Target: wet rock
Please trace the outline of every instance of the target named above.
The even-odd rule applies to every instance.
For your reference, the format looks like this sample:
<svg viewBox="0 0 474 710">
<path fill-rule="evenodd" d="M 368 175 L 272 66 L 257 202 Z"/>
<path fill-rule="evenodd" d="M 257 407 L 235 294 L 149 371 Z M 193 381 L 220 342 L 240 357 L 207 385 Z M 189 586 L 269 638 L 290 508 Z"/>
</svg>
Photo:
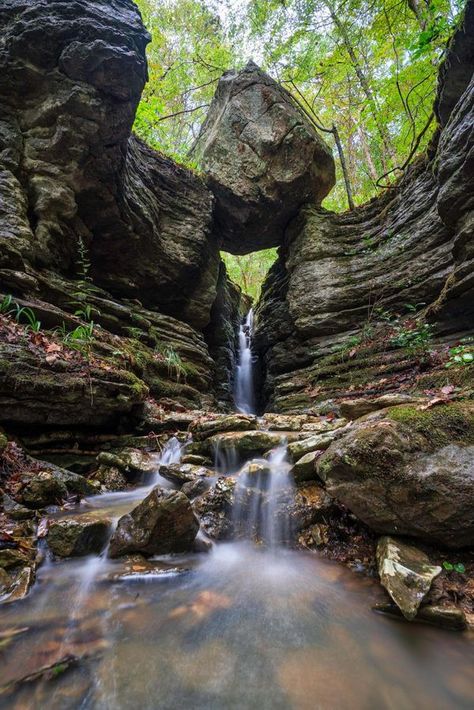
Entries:
<svg viewBox="0 0 474 710">
<path fill-rule="evenodd" d="M 232 519 L 232 511 L 235 499 L 236 478 L 232 477 L 221 477 L 209 491 L 193 502 L 193 507 L 200 519 L 202 526 L 211 539 L 218 540 L 228 539 L 233 536 L 234 530 Z"/>
<path fill-rule="evenodd" d="M 288 506 L 287 511 L 290 515 L 293 531 L 296 533 L 316 523 L 324 522 L 327 515 L 331 510 L 333 506 L 332 500 L 320 484 L 314 483 L 305 483 L 298 486 L 292 495 L 293 501 Z"/>
<path fill-rule="evenodd" d="M 254 459 L 245 463 L 241 468 L 239 472 L 239 478 L 246 478 L 250 485 L 255 485 L 260 484 L 265 481 L 268 477 L 272 475 L 272 469 L 269 463 L 266 459 Z"/>
<path fill-rule="evenodd" d="M 100 464 L 116 468 L 123 472 L 128 474 L 133 473 L 151 473 L 155 471 L 157 467 L 156 462 L 156 457 L 149 453 L 138 449 L 128 448 L 116 453 L 106 452 L 102 452 L 98 455 L 97 459 Z"/>
<path fill-rule="evenodd" d="M 0 568 L 7 569 L 21 565 L 25 565 L 29 561 L 27 555 L 19 549 L 5 548 L 0 550 Z"/>
<path fill-rule="evenodd" d="M 329 538 L 329 526 L 323 523 L 319 523 L 312 525 L 309 529 L 304 531 L 304 544 L 310 546 L 314 545 L 317 547 L 321 547 L 325 546 L 328 542 Z M 307 538 L 311 538 L 308 540 Z"/>
<path fill-rule="evenodd" d="M 433 581 L 442 571 L 442 567 L 431 565 L 427 555 L 416 548 L 391 537 L 385 536 L 378 541 L 376 554 L 379 574 L 382 584 L 408 620 L 413 620 L 417 614 L 418 608 L 429 591 Z"/>
<path fill-rule="evenodd" d="M 339 419 L 330 419 L 320 416 L 305 414 L 283 414 L 265 413 L 261 419 L 261 427 L 269 429 L 273 431 L 293 431 L 302 432 L 307 431 L 315 434 L 333 430 L 347 423 L 346 421 Z"/>
<path fill-rule="evenodd" d="M 35 570 L 33 566 L 26 566 L 13 576 L 13 580 L 5 595 L 2 600 L 2 603 L 11 603 L 25 598 L 32 586 L 35 580 Z"/>
<path fill-rule="evenodd" d="M 237 413 L 234 414 L 215 416 L 211 418 L 199 419 L 190 426 L 190 431 L 194 440 L 199 441 L 215 435 L 221 432 L 231 432 L 248 431 L 257 429 L 258 422 L 256 416 Z"/>
<path fill-rule="evenodd" d="M 60 480 L 50 471 L 43 471 L 29 480 L 21 491 L 21 500 L 28 508 L 37 509 L 51 505 L 60 503 L 68 496 L 68 490 L 64 482 Z"/>
<path fill-rule="evenodd" d="M 474 408 L 474 404 L 466 402 L 441 405 L 423 410 L 412 406 L 401 406 L 370 415 L 332 444 L 317 462 L 317 474 L 325 481 L 328 492 L 346 506 L 360 519 L 377 532 L 418 537 L 453 549 L 474 544 L 474 522 L 472 514 L 474 503 L 474 444 Z"/>
<path fill-rule="evenodd" d="M 463 610 L 454 606 L 446 606 L 428 605 L 420 608 L 416 618 L 440 627 L 452 630 L 463 630 L 467 628 L 467 621 L 466 616 Z"/>
<path fill-rule="evenodd" d="M 212 464 L 209 458 L 195 454 L 187 454 L 182 457 L 181 462 L 184 464 L 190 464 L 198 466 L 205 466 L 207 467 Z"/>
<path fill-rule="evenodd" d="M 111 530 L 111 521 L 106 518 L 99 519 L 93 516 L 82 515 L 75 517 L 71 516 L 63 519 L 50 520 L 47 538 L 49 548 L 56 555 L 62 557 L 71 557 L 84 556 L 90 554 L 99 554 L 106 546 Z"/>
<path fill-rule="evenodd" d="M 290 472 L 294 479 L 295 483 L 315 479 L 316 477 L 316 462 L 321 454 L 321 450 L 316 450 L 307 453 L 297 460 Z"/>
<path fill-rule="evenodd" d="M 214 476 L 214 471 L 206 467 L 190 464 L 176 463 L 178 464 L 161 465 L 159 469 L 159 475 L 179 487 L 187 483 L 193 483 L 200 479 L 203 479 Z"/>
<path fill-rule="evenodd" d="M 139 552 L 146 555 L 165 554 L 173 552 L 182 552 L 191 549 L 199 528 L 199 523 L 194 513 L 188 498 L 182 493 L 177 491 L 169 491 L 156 487 L 151 492 L 141 503 L 128 514 L 121 517 L 110 542 L 110 556 L 115 557 L 134 552 Z"/>
<path fill-rule="evenodd" d="M 184 483 L 180 490 L 190 499 L 193 499 L 205 493 L 210 487 L 212 483 L 208 480 L 202 478 L 198 479 Z"/>
<path fill-rule="evenodd" d="M 317 434 L 303 440 L 294 442 L 288 445 L 288 456 L 292 461 L 296 461 L 305 455 L 312 452 L 318 451 L 322 451 L 328 448 L 332 442 L 343 435 L 344 431 L 342 426 L 333 430 L 321 434 Z"/>
<path fill-rule="evenodd" d="M 419 621 L 450 630 L 457 630 L 462 631 L 468 627 L 467 617 L 463 610 L 457 607 L 451 606 L 443 606 L 428 605 L 420 607 L 414 621 Z M 389 602 L 380 602 L 373 607 L 375 611 L 399 618 L 405 618 L 398 606 Z"/>
<path fill-rule="evenodd" d="M 221 452 L 230 451 L 236 451 L 239 456 L 245 458 L 249 458 L 261 455 L 269 450 L 277 447 L 283 443 L 287 438 L 284 433 L 257 430 L 255 431 L 231 432 L 215 435 L 208 440 L 210 449 L 215 451 L 217 450 Z"/>
<path fill-rule="evenodd" d="M 115 467 L 111 466 L 101 465 L 95 473 L 94 478 L 108 490 L 113 492 L 124 490 L 127 486 L 127 480 L 122 471 Z"/>
<path fill-rule="evenodd" d="M 5 493 L 3 496 L 3 507 L 4 511 L 11 519 L 16 520 L 23 520 L 32 518 L 35 514 L 32 510 L 18 503 Z"/>
<path fill-rule="evenodd" d="M 240 255 L 282 243 L 284 227 L 304 202 L 320 203 L 334 185 L 335 171 L 332 153 L 287 92 L 250 61 L 242 71 L 227 71 L 221 78 L 209 111 L 193 150 L 193 154 L 208 177 L 208 183 L 216 198 L 216 221 L 224 250 Z"/>
</svg>

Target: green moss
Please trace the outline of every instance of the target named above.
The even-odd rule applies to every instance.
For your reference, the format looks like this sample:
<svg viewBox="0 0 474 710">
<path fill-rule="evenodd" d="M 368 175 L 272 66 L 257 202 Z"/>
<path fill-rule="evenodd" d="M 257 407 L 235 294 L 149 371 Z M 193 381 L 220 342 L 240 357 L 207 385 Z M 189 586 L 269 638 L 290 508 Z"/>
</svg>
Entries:
<svg viewBox="0 0 474 710">
<path fill-rule="evenodd" d="M 469 444 L 474 442 L 474 407 L 468 403 L 458 402 L 453 402 L 448 404 L 434 406 L 428 409 L 422 410 L 412 405 L 404 405 L 393 408 L 387 414 L 388 418 L 404 425 L 410 430 L 422 435 L 435 447 L 446 446 L 454 441 Z"/>
<path fill-rule="evenodd" d="M 8 440 L 6 436 L 1 432 L 0 433 L 0 456 L 8 444 Z"/>
</svg>

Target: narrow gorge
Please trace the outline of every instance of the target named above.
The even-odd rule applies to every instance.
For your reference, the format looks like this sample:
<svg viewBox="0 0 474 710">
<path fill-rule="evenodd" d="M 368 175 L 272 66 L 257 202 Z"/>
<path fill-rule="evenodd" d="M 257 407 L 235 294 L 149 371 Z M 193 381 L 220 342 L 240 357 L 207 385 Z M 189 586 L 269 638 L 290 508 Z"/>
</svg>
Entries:
<svg viewBox="0 0 474 710">
<path fill-rule="evenodd" d="M 196 168 L 184 166 L 146 144 L 132 129 L 148 76 L 146 49 L 151 37 L 133 0 L 4 0 L 0 6 L 0 645 L 3 655 L 0 708 L 255 708 L 270 709 L 469 708 L 473 704 L 474 545 L 474 1 L 468 0 L 439 67 L 433 117 L 437 127 L 426 149 L 399 170 L 400 176 L 366 203 L 341 213 L 324 208 L 339 171 L 326 133 L 318 129 L 305 104 L 252 61 L 223 73 L 188 156 Z M 272 247 L 278 252 L 256 300 L 231 280 L 222 254 L 253 255 Z"/>
</svg>

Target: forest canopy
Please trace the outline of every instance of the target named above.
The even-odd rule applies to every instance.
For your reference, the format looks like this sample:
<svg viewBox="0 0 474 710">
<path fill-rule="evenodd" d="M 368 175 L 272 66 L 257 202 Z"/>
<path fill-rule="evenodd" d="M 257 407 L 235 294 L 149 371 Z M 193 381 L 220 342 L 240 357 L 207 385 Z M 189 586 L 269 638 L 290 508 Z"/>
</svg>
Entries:
<svg viewBox="0 0 474 710">
<path fill-rule="evenodd" d="M 336 160 L 338 178 L 336 187 L 324 202 L 326 208 L 339 211 L 364 202 L 401 175 L 407 164 L 426 147 L 435 129 L 433 110 L 437 71 L 448 39 L 456 26 L 463 4 L 461 0 L 221 0 L 136 0 L 152 38 L 148 51 L 150 77 L 137 112 L 135 131 L 150 145 L 192 168 L 197 167 L 187 155 L 199 131 L 221 74 L 228 69 L 242 67 L 251 58 L 288 89 L 331 146 Z M 260 283 L 275 255 L 274 249 L 245 257 L 226 255 L 225 259 L 232 277 L 253 296 L 257 296 Z"/>
</svg>

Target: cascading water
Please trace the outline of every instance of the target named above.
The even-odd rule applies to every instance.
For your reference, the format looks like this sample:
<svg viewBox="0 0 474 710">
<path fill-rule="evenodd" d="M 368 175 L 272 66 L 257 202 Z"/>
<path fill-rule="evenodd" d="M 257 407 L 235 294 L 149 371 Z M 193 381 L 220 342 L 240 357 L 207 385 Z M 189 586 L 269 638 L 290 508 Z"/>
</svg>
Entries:
<svg viewBox="0 0 474 710">
<path fill-rule="evenodd" d="M 259 542 L 272 549 L 284 544 L 288 545 L 291 541 L 292 535 L 290 511 L 294 495 L 294 486 L 290 472 L 291 466 L 287 460 L 287 448 L 285 443 L 270 452 L 268 459 L 255 459 L 244 465 L 237 477 L 233 515 L 233 526 L 239 536 Z"/>
<path fill-rule="evenodd" d="M 235 405 L 238 411 L 247 414 L 256 414 L 256 400 L 254 388 L 253 358 L 251 346 L 253 327 L 253 310 L 250 309 L 243 323 L 241 324 L 239 332 L 239 347 L 238 362 L 235 374 L 235 390 L 234 395 Z"/>
</svg>

